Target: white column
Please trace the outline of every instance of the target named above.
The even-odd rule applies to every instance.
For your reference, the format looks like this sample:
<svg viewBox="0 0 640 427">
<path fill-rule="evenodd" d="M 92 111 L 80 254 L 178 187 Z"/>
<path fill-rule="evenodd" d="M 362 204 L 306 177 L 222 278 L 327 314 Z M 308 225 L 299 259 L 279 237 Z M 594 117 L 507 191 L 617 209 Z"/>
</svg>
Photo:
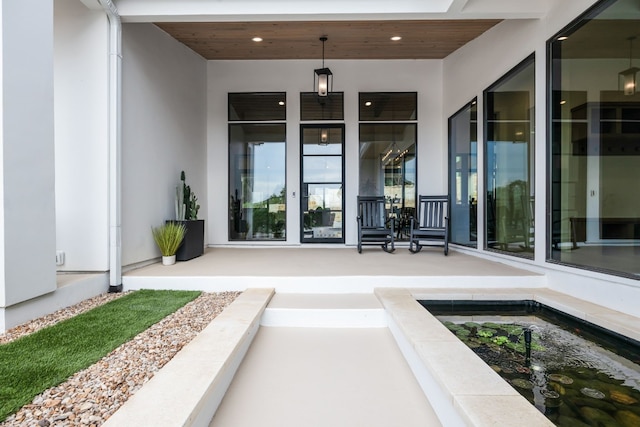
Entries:
<svg viewBox="0 0 640 427">
<path fill-rule="evenodd" d="M 49 0 L 10 0 L 0 2 L 0 186 L 0 269 L 0 311 L 4 308 L 56 290 L 55 241 L 54 150 L 53 77 L 53 2 Z"/>
</svg>

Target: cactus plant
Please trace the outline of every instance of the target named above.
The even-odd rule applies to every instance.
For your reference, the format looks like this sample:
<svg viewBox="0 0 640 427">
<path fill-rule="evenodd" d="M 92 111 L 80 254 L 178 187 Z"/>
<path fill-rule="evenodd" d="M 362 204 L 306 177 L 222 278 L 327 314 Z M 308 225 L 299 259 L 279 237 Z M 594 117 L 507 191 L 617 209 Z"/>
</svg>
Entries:
<svg viewBox="0 0 640 427">
<path fill-rule="evenodd" d="M 200 206 L 197 202 L 197 198 L 186 183 L 185 171 L 181 171 L 180 178 L 181 183 L 176 188 L 176 199 L 175 203 L 176 217 L 177 220 L 193 220 L 197 219 L 197 216 Z"/>
</svg>

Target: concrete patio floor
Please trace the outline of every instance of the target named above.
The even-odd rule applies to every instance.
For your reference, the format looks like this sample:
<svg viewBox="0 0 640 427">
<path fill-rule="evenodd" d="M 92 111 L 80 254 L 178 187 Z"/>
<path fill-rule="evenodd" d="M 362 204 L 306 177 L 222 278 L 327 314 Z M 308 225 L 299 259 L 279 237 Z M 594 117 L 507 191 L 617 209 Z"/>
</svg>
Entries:
<svg viewBox="0 0 640 427">
<path fill-rule="evenodd" d="M 216 248 L 193 260 L 167 267 L 156 263 L 127 273 L 124 278 L 125 290 L 141 288 L 201 289 L 205 291 L 244 290 L 243 295 L 215 320 L 112 417 L 104 426 L 137 426 L 151 422 L 157 427 L 185 425 L 218 427 L 235 426 L 385 426 L 390 425 L 503 426 L 551 426 L 541 414 L 415 301 L 419 299 L 463 299 L 534 300 L 640 340 L 640 320 L 548 289 L 544 275 L 453 251 L 446 258 L 440 249 L 430 248 L 414 255 L 401 248 L 391 255 L 372 247 L 359 254 L 352 248 Z"/>
<path fill-rule="evenodd" d="M 388 328 L 331 328 L 261 327 L 210 425 L 214 427 L 232 426 L 236 427 L 331 426 L 358 426 L 381 427 L 392 426 L 415 427 L 428 425 L 435 427 L 441 424 L 403 357 Z"/>
<path fill-rule="evenodd" d="M 418 254 L 411 254 L 406 247 L 399 247 L 391 254 L 384 252 L 379 247 L 365 247 L 362 254 L 358 254 L 356 248 L 334 247 L 257 248 L 253 247 L 233 248 L 208 248 L 202 256 L 170 266 L 163 266 L 160 262 L 127 272 L 123 277 L 124 289 L 181 287 L 206 291 L 242 290 L 251 287 L 268 287 L 280 292 L 307 293 L 372 293 L 375 287 L 494 287 L 531 287 L 546 286 L 546 276 L 534 272 L 452 250 L 445 257 L 441 248 L 426 248 Z"/>
</svg>

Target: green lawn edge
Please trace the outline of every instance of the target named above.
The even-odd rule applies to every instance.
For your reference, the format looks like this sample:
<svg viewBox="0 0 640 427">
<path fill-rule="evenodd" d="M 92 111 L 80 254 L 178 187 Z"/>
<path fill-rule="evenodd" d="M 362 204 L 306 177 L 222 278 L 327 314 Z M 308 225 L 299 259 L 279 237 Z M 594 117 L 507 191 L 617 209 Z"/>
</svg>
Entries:
<svg viewBox="0 0 640 427">
<path fill-rule="evenodd" d="M 0 345 L 0 420 L 4 420 L 23 406 L 29 403 L 40 393 L 65 381 L 75 373 L 92 365 L 121 345 L 199 296 L 201 291 L 146 290 L 138 290 L 81 314 L 6 344 Z"/>
</svg>

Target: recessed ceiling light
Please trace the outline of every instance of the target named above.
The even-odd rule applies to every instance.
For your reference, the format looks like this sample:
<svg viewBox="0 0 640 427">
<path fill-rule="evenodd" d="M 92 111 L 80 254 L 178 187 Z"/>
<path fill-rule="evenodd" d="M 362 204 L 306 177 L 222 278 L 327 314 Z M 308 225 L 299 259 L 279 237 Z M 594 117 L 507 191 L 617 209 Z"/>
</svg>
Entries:
<svg viewBox="0 0 640 427">
<path fill-rule="evenodd" d="M 561 100 L 560 103 L 560 105 L 562 105 L 566 104 L 566 100 Z"/>
<path fill-rule="evenodd" d="M 372 102 L 370 101 L 366 101 L 365 103 L 365 107 L 366 106 L 368 107 L 372 105 Z"/>
<path fill-rule="evenodd" d="M 281 106 L 284 106 L 285 104 L 285 102 L 284 101 L 280 101 L 277 103 Z"/>
<path fill-rule="evenodd" d="M 257 42 L 261 42 L 264 40 L 260 37 L 254 37 L 253 36 L 252 41 Z"/>
<path fill-rule="evenodd" d="M 568 36 L 561 36 L 556 39 L 559 41 L 563 41 L 568 39 Z"/>
<path fill-rule="evenodd" d="M 393 41 L 398 41 L 402 39 L 402 37 L 400 36 L 392 36 L 390 39 Z"/>
</svg>

